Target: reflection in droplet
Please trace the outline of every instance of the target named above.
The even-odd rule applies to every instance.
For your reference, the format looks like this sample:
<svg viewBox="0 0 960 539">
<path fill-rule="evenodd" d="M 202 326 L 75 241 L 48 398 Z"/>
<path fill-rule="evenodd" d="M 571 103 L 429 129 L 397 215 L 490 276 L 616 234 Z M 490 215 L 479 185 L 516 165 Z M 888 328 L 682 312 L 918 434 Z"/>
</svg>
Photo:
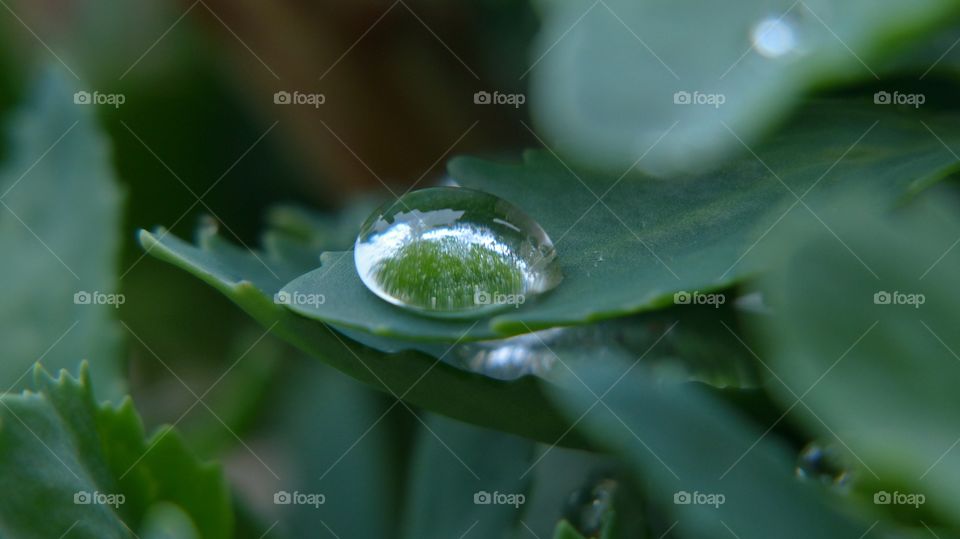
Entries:
<svg viewBox="0 0 960 539">
<path fill-rule="evenodd" d="M 362 227 L 355 244 L 355 263 L 361 279 L 370 290 L 388 302 L 429 315 L 450 317 L 475 315 L 504 308 L 515 307 L 556 286 L 562 279 L 552 242 L 537 222 L 508 202 L 490 194 L 470 189 L 447 187 L 436 187 L 411 192 L 374 212 Z"/>
<path fill-rule="evenodd" d="M 555 344 L 565 329 L 561 328 L 550 329 L 500 340 L 469 343 L 455 347 L 454 354 L 464 368 L 495 378 L 505 380 L 515 379 L 528 374 L 544 374 L 553 367 L 557 360 L 555 353 L 551 350 L 551 343 Z"/>
<path fill-rule="evenodd" d="M 615 325 L 602 323 L 583 326 L 552 328 L 503 339 L 466 343 L 455 346 L 449 355 L 461 368 L 503 380 L 510 380 L 531 374 L 549 378 L 552 371 L 558 369 L 557 364 L 561 363 L 575 371 L 581 362 L 588 361 L 594 363 L 628 362 L 632 357 L 629 352 L 620 345 Z"/>
<path fill-rule="evenodd" d="M 795 50 L 797 46 L 797 41 L 794 28 L 784 16 L 767 18 L 760 21 L 751 29 L 751 40 L 753 48 L 760 54 L 769 58 L 777 58 Z"/>
<path fill-rule="evenodd" d="M 796 475 L 805 480 L 817 481 L 824 484 L 840 487 L 844 487 L 849 483 L 851 474 L 843 464 L 841 455 L 835 447 L 827 445 L 822 445 L 816 442 L 811 442 L 803 448 L 799 455 L 796 470 Z"/>
</svg>

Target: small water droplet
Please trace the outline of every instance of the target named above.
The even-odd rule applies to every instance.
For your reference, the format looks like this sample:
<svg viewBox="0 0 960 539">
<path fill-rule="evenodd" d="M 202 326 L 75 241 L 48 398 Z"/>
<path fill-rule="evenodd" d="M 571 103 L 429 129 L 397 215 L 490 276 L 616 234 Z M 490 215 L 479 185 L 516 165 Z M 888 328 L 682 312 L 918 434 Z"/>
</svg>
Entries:
<svg viewBox="0 0 960 539">
<path fill-rule="evenodd" d="M 766 18 L 755 24 L 751 30 L 751 40 L 753 48 L 760 54 L 769 58 L 777 58 L 794 51 L 797 47 L 797 39 L 793 25 L 783 16 Z"/>
<path fill-rule="evenodd" d="M 849 483 L 851 474 L 849 470 L 844 466 L 842 457 L 835 447 L 812 442 L 805 446 L 799 455 L 795 474 L 803 480 L 818 481 L 827 485 L 843 487 Z"/>
<path fill-rule="evenodd" d="M 449 187 L 436 187 L 411 192 L 374 212 L 363 225 L 355 243 L 355 263 L 361 279 L 370 290 L 386 301 L 428 315 L 444 317 L 467 317 L 521 305 L 535 296 L 554 288 L 562 279 L 552 242 L 537 222 L 512 204 L 493 195 L 472 189 Z"/>
<path fill-rule="evenodd" d="M 515 379 L 528 374 L 543 374 L 550 370 L 557 361 L 557 357 L 550 348 L 550 343 L 555 343 L 563 332 L 564 328 L 552 328 L 546 330 L 493 341 L 482 341 L 460 345 L 455 348 L 454 353 L 464 368 L 503 380 Z"/>
<path fill-rule="evenodd" d="M 578 489 L 570 494 L 564 514 L 567 519 L 576 529 L 587 537 L 593 538 L 598 536 L 602 530 L 606 516 L 613 508 L 614 498 L 618 489 L 618 482 L 610 477 L 602 477 L 589 486 Z"/>
</svg>

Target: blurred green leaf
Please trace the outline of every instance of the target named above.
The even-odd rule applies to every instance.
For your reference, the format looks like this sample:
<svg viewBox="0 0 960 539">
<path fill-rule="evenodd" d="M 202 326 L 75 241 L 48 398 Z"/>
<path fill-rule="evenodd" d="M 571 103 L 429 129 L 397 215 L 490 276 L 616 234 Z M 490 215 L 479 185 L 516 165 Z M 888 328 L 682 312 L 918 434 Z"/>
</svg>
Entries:
<svg viewBox="0 0 960 539">
<path fill-rule="evenodd" d="M 274 252 L 256 254 L 233 247 L 209 231 L 201 233 L 198 248 L 173 237 L 162 229 L 153 233 L 140 231 L 140 243 L 150 254 L 190 272 L 227 296 L 271 332 L 345 373 L 375 388 L 401 398 L 405 402 L 470 423 L 553 443 L 567 430 L 568 422 L 555 411 L 543 393 L 546 382 L 531 376 L 512 381 L 501 381 L 458 369 L 423 353 L 408 351 L 392 354 L 385 354 L 343 338 L 326 326 L 296 315 L 275 300 L 275 296 L 284 280 L 306 269 L 297 267 Z M 563 445 L 583 447 L 582 439 L 573 434 L 562 438 Z"/>
<path fill-rule="evenodd" d="M 178 434 L 168 427 L 147 438 L 131 400 L 125 399 L 120 405 L 96 404 L 87 367 L 82 363 L 79 378 L 73 378 L 64 371 L 55 379 L 37 366 L 34 373 L 37 392 L 0 396 L 0 475 L 6 495 L 0 505 L 0 528 L 12 536 L 45 538 L 65 536 L 96 539 L 134 537 L 133 529 L 139 529 L 144 518 L 160 501 L 176 504 L 183 513 L 175 526 L 194 525 L 202 538 L 231 538 L 233 517 L 226 485 L 219 466 L 200 463 L 187 449 Z M 148 529 L 155 529 L 155 518 L 173 526 L 171 518 L 153 514 L 148 520 Z M 115 505 L 103 504 L 113 500 Z"/>
<path fill-rule="evenodd" d="M 553 537 L 555 539 L 585 539 L 583 535 L 578 532 L 567 520 L 561 520 L 557 525 Z"/>
<path fill-rule="evenodd" d="M 477 324 L 429 319 L 387 304 L 368 291 L 358 277 L 350 252 L 325 253 L 323 266 L 294 280 L 283 289 L 290 293 L 323 294 L 325 302 L 292 306 L 300 315 L 380 335 L 419 340 L 472 340 L 490 338 L 492 332 L 505 336 L 556 326 L 579 324 L 672 305 L 675 292 L 708 292 L 724 288 L 762 270 L 762 262 L 752 251 L 757 242 L 777 242 L 780 221 L 787 212 L 815 213 L 828 227 L 842 207 L 836 202 L 836 192 L 852 185 L 869 186 L 871 202 L 888 207 L 956 170 L 958 159 L 940 143 L 960 143 L 957 119 L 953 115 L 934 116 L 839 101 L 809 107 L 793 126 L 757 149 L 757 156 L 739 160 L 714 173 L 663 180 L 643 176 L 625 177 L 577 173 L 546 151 L 526 153 L 522 164 L 493 163 L 473 158 L 454 159 L 449 166 L 451 174 L 461 185 L 493 193 L 517 205 L 539 221 L 555 242 L 565 281 L 541 298 Z"/>
<path fill-rule="evenodd" d="M 160 502 L 151 507 L 145 516 L 140 537 L 142 539 L 200 539 L 201 537 L 187 514 L 177 506 L 166 502 Z"/>
<path fill-rule="evenodd" d="M 579 370 L 577 374 L 580 390 L 556 395 L 558 404 L 573 418 L 582 418 L 578 426 L 599 444 L 620 455 L 633 470 L 637 484 L 646 489 L 649 503 L 659 507 L 676 526 L 678 537 L 729 537 L 731 532 L 741 539 L 829 537 L 866 537 L 879 535 L 879 531 L 846 515 L 839 509 L 840 501 L 797 481 L 793 476 L 795 459 L 783 446 L 727 409 L 725 405 L 692 385 L 655 384 L 641 372 L 642 367 L 624 365 L 618 368 L 600 367 Z"/>
<path fill-rule="evenodd" d="M 473 426 L 430 414 L 419 430 L 416 452 L 411 470 L 411 484 L 406 499 L 404 539 L 441 539 L 469 536 L 509 539 L 517 527 L 528 495 L 529 478 L 525 474 L 533 460 L 534 445 L 531 441 Z"/>
<path fill-rule="evenodd" d="M 916 507 L 895 502 L 875 508 L 904 516 L 916 524 L 923 517 L 932 525 L 937 518 L 960 524 L 955 507 L 960 491 L 960 453 L 955 451 L 960 407 L 955 395 L 960 382 L 960 334 L 956 330 L 960 301 L 957 276 L 960 271 L 960 252 L 955 248 L 960 232 L 956 198 L 940 195 L 937 205 L 926 197 L 893 216 L 878 216 L 875 208 L 852 203 L 846 221 L 834 230 L 841 243 L 830 233 L 814 228 L 812 233 L 799 227 L 791 249 L 773 250 L 780 263 L 763 284 L 778 314 L 758 324 L 769 350 L 766 358 L 778 378 L 769 385 L 782 402 L 796 407 L 813 433 L 847 451 L 859 478 L 874 488 L 867 495 L 869 503 L 877 492 L 924 495 L 926 504 Z"/>
<path fill-rule="evenodd" d="M 279 490 L 324 494 L 325 502 L 318 507 L 307 505 L 279 505 L 274 515 L 280 520 L 275 530 L 280 536 L 325 538 L 370 537 L 395 537 L 396 492 L 398 471 L 393 464 L 402 458 L 390 441 L 391 414 L 406 413 L 386 405 L 377 393 L 312 359 L 302 358 L 296 362 L 288 362 L 281 383 L 282 390 L 269 406 L 274 411 L 266 416 L 267 435 L 283 456 L 283 464 L 276 469 L 280 475 Z M 377 516 L 373 518 L 357 518 L 365 513 Z"/>
<path fill-rule="evenodd" d="M 700 169 L 713 165 L 741 147 L 738 137 L 751 144 L 796 106 L 805 94 L 818 87 L 855 80 L 879 80 L 887 55 L 909 45 L 909 40 L 923 37 L 959 10 L 951 0 L 923 0 L 906 4 L 897 1 L 853 0 L 840 4 L 826 0 L 741 2 L 722 6 L 708 0 L 572 0 L 550 4 L 532 58 L 531 103 L 537 126 L 558 152 L 618 174 L 635 162 L 640 169 L 655 172 Z"/>
<path fill-rule="evenodd" d="M 114 319 L 117 305 L 97 304 L 100 298 L 120 297 L 114 269 L 119 248 L 121 194 L 114 179 L 108 143 L 97 127 L 90 108 L 74 103 L 73 86 L 65 73 L 50 68 L 34 86 L 30 103 L 19 111 L 9 128 L 11 146 L 0 175 L 0 246 L 8 262 L 0 266 L 0 295 L 5 299 L 0 307 L 0 340 L 4 345 L 4 359 L 0 365 L 0 386 L 14 390 L 22 388 L 32 364 L 39 360 L 51 369 L 75 368 L 81 358 L 91 358 L 91 374 L 100 397 L 115 400 L 122 396 L 126 384 L 118 358 L 119 330 Z"/>
</svg>

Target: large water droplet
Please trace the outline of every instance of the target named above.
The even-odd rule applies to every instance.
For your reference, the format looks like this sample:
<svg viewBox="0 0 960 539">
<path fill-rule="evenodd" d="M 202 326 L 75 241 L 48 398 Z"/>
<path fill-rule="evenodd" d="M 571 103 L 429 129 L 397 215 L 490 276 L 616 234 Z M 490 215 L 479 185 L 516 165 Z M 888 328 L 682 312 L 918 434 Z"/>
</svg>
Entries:
<svg viewBox="0 0 960 539">
<path fill-rule="evenodd" d="M 803 448 L 799 455 L 796 470 L 797 477 L 807 480 L 817 481 L 825 484 L 840 487 L 844 487 L 849 483 L 851 474 L 844 465 L 842 455 L 834 446 L 820 444 L 816 442 L 811 442 Z"/>
<path fill-rule="evenodd" d="M 386 301 L 428 315 L 444 317 L 467 317 L 519 305 L 556 286 L 562 278 L 552 242 L 539 224 L 509 202 L 487 193 L 470 189 L 450 187 L 436 187 L 411 192 L 374 212 L 363 225 L 355 243 L 355 263 L 361 279 L 370 290 Z"/>
<path fill-rule="evenodd" d="M 778 58 L 797 49 L 797 40 L 793 26 L 785 16 L 765 18 L 751 28 L 751 41 L 754 49 L 760 54 L 769 58 Z"/>
</svg>

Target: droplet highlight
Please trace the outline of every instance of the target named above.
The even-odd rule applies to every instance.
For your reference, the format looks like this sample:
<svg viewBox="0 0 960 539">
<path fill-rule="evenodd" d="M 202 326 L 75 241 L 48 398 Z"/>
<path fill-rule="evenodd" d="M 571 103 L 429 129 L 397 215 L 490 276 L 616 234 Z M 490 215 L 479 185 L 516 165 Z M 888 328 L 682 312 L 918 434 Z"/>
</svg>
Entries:
<svg viewBox="0 0 960 539">
<path fill-rule="evenodd" d="M 410 192 L 374 212 L 363 225 L 355 243 L 354 257 L 357 270 L 362 281 L 374 294 L 391 303 L 425 315 L 441 317 L 471 317 L 508 308 L 517 308 L 532 298 L 557 286 L 562 278 L 553 244 L 541 226 L 521 210 L 505 200 L 485 192 L 457 187 L 436 187 Z"/>
<path fill-rule="evenodd" d="M 779 58 L 797 49 L 797 37 L 793 26 L 784 16 L 765 18 L 754 25 L 751 31 L 751 40 L 753 48 L 761 55 L 770 58 Z"/>
</svg>

